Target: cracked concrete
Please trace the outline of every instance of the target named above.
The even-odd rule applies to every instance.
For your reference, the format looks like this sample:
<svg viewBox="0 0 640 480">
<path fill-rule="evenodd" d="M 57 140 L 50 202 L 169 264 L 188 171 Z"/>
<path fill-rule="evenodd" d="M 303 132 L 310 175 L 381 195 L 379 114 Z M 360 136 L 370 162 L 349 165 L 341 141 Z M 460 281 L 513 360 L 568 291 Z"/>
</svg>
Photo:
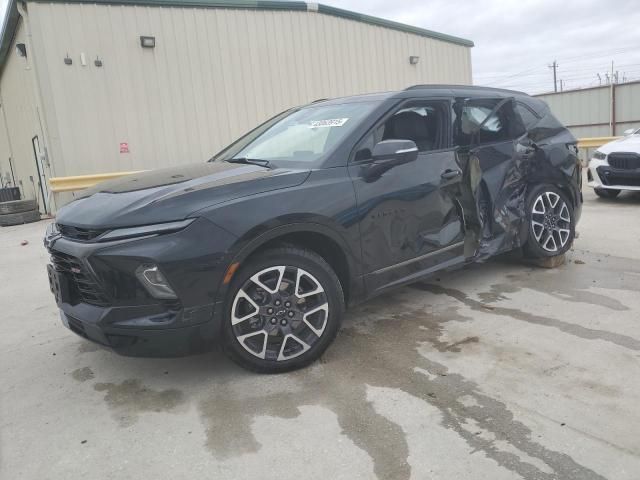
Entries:
<svg viewBox="0 0 640 480">
<path fill-rule="evenodd" d="M 48 258 L 39 241 L 46 222 L 0 230 L 0 278 L 4 324 L 0 345 L 0 413 L 0 477 L 15 479 L 147 478 L 410 479 L 636 479 L 640 470 L 640 386 L 632 380 L 640 375 L 640 326 L 637 321 L 640 298 L 640 224 L 635 222 L 640 196 L 627 195 L 614 202 L 598 200 L 588 190 L 578 240 L 565 265 L 553 270 L 537 269 L 506 257 L 426 280 L 395 291 L 349 311 L 336 342 L 315 366 L 286 375 L 260 376 L 240 370 L 217 352 L 180 359 L 141 359 L 120 357 L 82 340 L 62 327 L 48 289 L 44 267 Z M 603 227 L 616 232 L 615 242 L 601 231 Z"/>
</svg>

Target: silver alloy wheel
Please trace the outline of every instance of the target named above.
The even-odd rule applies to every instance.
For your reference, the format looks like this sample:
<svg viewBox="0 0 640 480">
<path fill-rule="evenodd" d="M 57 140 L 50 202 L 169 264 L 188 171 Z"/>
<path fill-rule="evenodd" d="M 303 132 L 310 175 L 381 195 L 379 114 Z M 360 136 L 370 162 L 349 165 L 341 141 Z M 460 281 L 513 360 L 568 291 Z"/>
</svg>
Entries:
<svg viewBox="0 0 640 480">
<path fill-rule="evenodd" d="M 547 191 L 540 194 L 536 199 L 533 204 L 531 219 L 531 225 L 534 237 L 540 246 L 545 250 L 552 253 L 562 250 L 566 245 L 570 237 L 571 231 L 571 218 L 568 206 L 564 200 L 557 194 L 551 191 Z"/>
<path fill-rule="evenodd" d="M 300 268 L 291 266 L 273 266 L 262 270 L 250 277 L 236 293 L 231 310 L 231 323 L 236 339 L 245 350 L 256 357 L 265 360 L 283 361 L 292 359 L 308 351 L 321 337 L 326 327 L 329 314 L 329 307 L 326 292 L 318 280 L 308 272 Z"/>
</svg>

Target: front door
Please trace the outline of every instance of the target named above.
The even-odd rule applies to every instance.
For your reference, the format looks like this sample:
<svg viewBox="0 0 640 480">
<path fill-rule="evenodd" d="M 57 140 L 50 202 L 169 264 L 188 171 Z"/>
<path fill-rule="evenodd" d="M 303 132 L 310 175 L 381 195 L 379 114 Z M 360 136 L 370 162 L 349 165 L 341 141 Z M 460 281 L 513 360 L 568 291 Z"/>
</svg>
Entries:
<svg viewBox="0 0 640 480">
<path fill-rule="evenodd" d="M 357 198 L 360 223 L 363 268 L 368 292 L 373 293 L 381 288 L 418 277 L 439 265 L 460 261 L 463 249 L 464 229 L 461 209 L 456 197 L 461 177 L 461 170 L 456 161 L 456 152 L 449 146 L 450 116 L 450 103 L 445 100 L 412 100 L 406 102 L 379 122 L 359 144 L 349 167 Z M 415 161 L 396 165 L 381 174 L 374 169 L 371 154 L 376 143 L 388 139 L 413 140 L 419 149 L 418 157 Z"/>
</svg>

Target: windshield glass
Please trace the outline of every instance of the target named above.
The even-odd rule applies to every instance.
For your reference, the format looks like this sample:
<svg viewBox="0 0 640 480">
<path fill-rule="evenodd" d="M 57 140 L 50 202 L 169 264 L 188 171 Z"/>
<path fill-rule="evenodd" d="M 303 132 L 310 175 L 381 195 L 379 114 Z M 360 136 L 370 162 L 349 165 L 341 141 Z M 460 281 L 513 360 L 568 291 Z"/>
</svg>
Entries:
<svg viewBox="0 0 640 480">
<path fill-rule="evenodd" d="M 374 102 L 357 102 L 344 104 L 306 107 L 295 111 L 284 117 L 277 120 L 256 136 L 249 134 L 246 142 L 240 141 L 236 143 L 235 148 L 230 148 L 217 158 L 227 160 L 234 158 L 241 158 L 265 160 L 276 163 L 289 161 L 302 162 L 313 162 L 322 158 L 340 143 L 378 103 Z"/>
</svg>

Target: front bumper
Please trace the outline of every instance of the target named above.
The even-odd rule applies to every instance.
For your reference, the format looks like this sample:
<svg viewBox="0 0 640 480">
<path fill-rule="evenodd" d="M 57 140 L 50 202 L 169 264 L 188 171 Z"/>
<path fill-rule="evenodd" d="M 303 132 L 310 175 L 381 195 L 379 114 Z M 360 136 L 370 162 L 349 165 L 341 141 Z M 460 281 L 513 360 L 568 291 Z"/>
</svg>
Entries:
<svg viewBox="0 0 640 480">
<path fill-rule="evenodd" d="M 591 159 L 588 168 L 588 186 L 593 188 L 636 191 L 640 191 L 640 169 L 631 170 L 617 169 L 610 166 L 606 160 Z"/>
<path fill-rule="evenodd" d="M 95 312 L 96 316 L 89 314 L 86 310 L 78 314 L 73 307 L 63 304 L 60 308 L 60 315 L 63 324 L 73 332 L 82 337 L 93 342 L 109 348 L 122 355 L 129 356 L 152 357 L 167 357 L 182 356 L 205 352 L 211 349 L 218 335 L 220 322 L 216 320 L 214 309 L 202 309 L 204 322 L 196 325 L 174 328 L 155 328 L 151 329 L 117 327 L 104 321 L 106 317 L 115 312 Z M 151 318 L 155 314 L 138 310 L 137 315 L 138 320 L 144 317 Z"/>
<path fill-rule="evenodd" d="M 134 356 L 179 356 L 206 351 L 212 346 L 219 333 L 222 301 L 217 294 L 228 262 L 225 254 L 234 240 L 232 236 L 205 219 L 198 219 L 185 229 L 175 233 L 109 242 L 81 242 L 50 234 L 45 239 L 45 245 L 52 256 L 53 264 L 49 269 L 51 288 L 59 307 L 63 324 L 75 333 L 89 340 L 111 348 L 119 354 Z M 159 266 L 179 298 L 173 300 L 154 299 L 141 285 L 132 272 L 140 263 L 153 263 Z"/>
</svg>

